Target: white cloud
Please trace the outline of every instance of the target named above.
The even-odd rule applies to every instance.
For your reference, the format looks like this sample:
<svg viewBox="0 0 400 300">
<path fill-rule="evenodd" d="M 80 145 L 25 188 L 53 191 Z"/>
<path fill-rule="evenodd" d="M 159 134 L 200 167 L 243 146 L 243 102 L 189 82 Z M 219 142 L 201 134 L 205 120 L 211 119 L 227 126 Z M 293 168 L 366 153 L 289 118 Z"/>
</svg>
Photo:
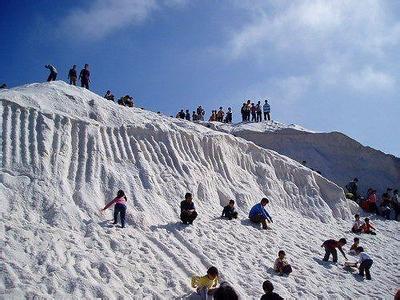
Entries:
<svg viewBox="0 0 400 300">
<path fill-rule="evenodd" d="M 95 40 L 103 38 L 115 31 L 130 25 L 136 25 L 141 23 L 147 19 L 151 13 L 163 6 L 176 8 L 186 4 L 186 0 L 166 0 L 162 1 L 150 0 L 94 0 L 87 8 L 78 8 L 71 11 L 62 21 L 61 28 L 63 32 L 75 38 L 87 40 Z"/>
<path fill-rule="evenodd" d="M 389 49 L 400 48 L 400 22 L 390 8 L 387 1 L 373 0 L 302 0 L 298 1 L 272 1 L 267 4 L 256 2 L 247 2 L 239 8 L 247 10 L 252 21 L 245 25 L 239 30 L 233 32 L 227 44 L 223 48 L 224 55 L 231 60 L 246 58 L 262 64 L 268 63 L 270 57 L 286 57 L 298 62 L 307 61 L 307 73 L 301 74 L 321 85 L 344 85 L 358 91 L 378 87 L 383 90 L 393 88 L 395 82 L 389 70 L 391 65 L 390 59 L 386 57 Z"/>
<path fill-rule="evenodd" d="M 379 71 L 375 70 L 371 67 L 366 67 L 358 72 L 349 75 L 348 83 L 356 90 L 363 91 L 371 89 L 380 90 L 390 90 L 395 87 L 396 81 L 392 76 L 386 73 Z"/>
</svg>

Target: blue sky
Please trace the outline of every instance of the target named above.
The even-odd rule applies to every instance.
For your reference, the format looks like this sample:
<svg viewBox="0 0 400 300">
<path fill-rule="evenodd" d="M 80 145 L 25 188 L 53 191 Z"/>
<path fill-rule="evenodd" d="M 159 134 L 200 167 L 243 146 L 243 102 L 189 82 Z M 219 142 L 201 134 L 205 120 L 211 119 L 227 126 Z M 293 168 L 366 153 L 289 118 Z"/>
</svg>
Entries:
<svg viewBox="0 0 400 300">
<path fill-rule="evenodd" d="M 233 108 L 235 120 L 239 120 L 240 105 L 246 99 L 261 100 L 270 99 L 273 119 L 286 123 L 296 123 L 315 131 L 340 131 L 371 147 L 400 156 L 400 26 L 400 1 L 366 0 L 244 1 L 127 0 L 59 1 L 3 1 L 0 16 L 1 39 L 0 50 L 1 63 L 0 82 L 5 82 L 11 87 L 27 83 L 44 81 L 49 73 L 43 66 L 50 63 L 57 67 L 60 79 L 66 80 L 68 68 L 77 63 L 79 70 L 84 63 L 90 63 L 92 74 L 92 90 L 102 95 L 110 88 L 116 96 L 133 95 L 138 106 L 172 115 L 182 108 L 192 110 L 201 103 L 209 111 L 220 106 Z"/>
</svg>

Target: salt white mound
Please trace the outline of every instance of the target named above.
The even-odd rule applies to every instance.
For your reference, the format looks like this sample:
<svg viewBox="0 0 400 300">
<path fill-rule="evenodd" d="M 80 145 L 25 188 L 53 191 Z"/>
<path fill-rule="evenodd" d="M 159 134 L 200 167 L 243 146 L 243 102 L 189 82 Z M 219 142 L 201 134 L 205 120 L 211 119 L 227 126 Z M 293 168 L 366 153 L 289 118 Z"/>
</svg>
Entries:
<svg viewBox="0 0 400 300">
<path fill-rule="evenodd" d="M 306 161 L 307 166 L 321 172 L 323 176 L 343 187 L 355 177 L 359 177 L 359 188 L 362 193 L 366 193 L 367 189 L 371 187 L 378 190 L 379 194 L 384 192 L 387 187 L 400 188 L 400 158 L 382 152 L 362 145 L 349 137 L 339 132 L 317 133 L 293 124 L 287 125 L 273 121 L 258 123 L 223 124 L 215 122 L 203 124 L 214 129 L 229 133 L 253 142 L 258 146 L 276 151 L 299 162 Z"/>
<path fill-rule="evenodd" d="M 277 291 L 288 297 L 329 297 L 333 294 L 355 297 L 367 292 L 379 296 L 393 294 L 397 274 L 385 270 L 395 269 L 393 262 L 385 265 L 378 260 L 376 269 L 385 275 L 378 283 L 368 284 L 360 283 L 340 269 L 326 269 L 315 262 L 320 243 L 327 238 L 341 236 L 351 214 L 349 202 L 344 199 L 343 190 L 331 182 L 288 158 L 245 141 L 189 122 L 163 117 L 146 111 L 118 106 L 89 91 L 60 82 L 24 86 L 0 92 L 2 108 L 2 167 L 0 177 L 2 240 L 2 277 L 0 291 L 4 297 L 93 298 L 145 298 L 168 299 L 190 295 L 189 276 L 204 273 L 208 266 L 215 265 L 220 269 L 222 279 L 231 282 L 244 299 L 259 298 L 261 282 L 272 275 L 267 273 L 279 248 L 287 250 L 294 261 L 295 274 L 289 278 L 274 278 Z M 101 216 L 99 209 L 115 196 L 117 189 L 123 189 L 129 197 L 127 227 L 123 230 L 109 226 L 111 212 Z M 252 226 L 246 220 L 247 212 L 264 195 L 271 199 L 270 212 L 274 218 L 274 230 L 266 232 Z M 186 227 L 178 222 L 179 204 L 186 191 L 193 192 L 199 215 L 194 226 Z M 386 227 L 389 233 L 369 242 L 371 249 L 381 244 L 392 245 L 383 256 L 395 256 L 400 241 L 394 237 L 397 229 L 391 222 Z M 242 221 L 227 222 L 218 218 L 222 208 L 231 198 L 235 198 Z M 331 285 L 331 276 L 337 276 L 338 285 Z"/>
</svg>

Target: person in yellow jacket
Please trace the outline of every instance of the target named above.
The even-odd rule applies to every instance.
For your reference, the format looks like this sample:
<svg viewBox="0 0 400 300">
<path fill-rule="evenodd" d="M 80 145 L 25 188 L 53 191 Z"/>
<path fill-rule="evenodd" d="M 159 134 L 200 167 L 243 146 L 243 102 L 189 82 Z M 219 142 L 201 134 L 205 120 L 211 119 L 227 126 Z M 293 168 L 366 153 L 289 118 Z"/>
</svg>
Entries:
<svg viewBox="0 0 400 300">
<path fill-rule="evenodd" d="M 196 288 L 197 294 L 200 296 L 202 300 L 206 300 L 208 295 L 212 295 L 216 289 L 216 288 L 218 284 L 218 270 L 216 267 L 212 266 L 207 270 L 207 274 L 204 276 L 193 276 L 191 280 L 191 284 L 193 288 Z"/>
</svg>

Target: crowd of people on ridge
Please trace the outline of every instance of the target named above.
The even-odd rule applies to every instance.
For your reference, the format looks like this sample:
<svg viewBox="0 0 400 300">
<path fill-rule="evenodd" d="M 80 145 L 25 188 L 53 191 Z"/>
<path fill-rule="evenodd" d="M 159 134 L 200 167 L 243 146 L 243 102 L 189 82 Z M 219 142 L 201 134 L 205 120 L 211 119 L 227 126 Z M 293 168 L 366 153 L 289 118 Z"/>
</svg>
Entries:
<svg viewBox="0 0 400 300">
<path fill-rule="evenodd" d="M 68 74 L 68 78 L 70 82 L 70 84 L 76 86 L 78 78 L 79 80 L 80 78 L 81 82 L 81 87 L 83 87 L 87 89 L 89 89 L 90 78 L 90 74 L 89 65 L 85 64 L 83 69 L 80 71 L 79 78 L 78 77 L 77 74 L 76 65 L 73 65 L 71 69 L 69 70 Z M 57 80 L 58 72 L 54 65 L 48 64 L 49 65 L 45 65 L 45 68 L 49 69 L 50 73 L 47 80 L 48 82 Z"/>
<path fill-rule="evenodd" d="M 398 220 L 400 212 L 400 200 L 399 193 L 398 189 L 393 189 L 389 187 L 386 190 L 381 196 L 381 199 L 378 198 L 376 189 L 369 188 L 365 197 L 362 197 L 358 189 L 358 178 L 354 178 L 353 180 L 348 183 L 345 187 L 347 191 L 346 197 L 355 201 L 364 211 L 377 214 L 387 219 L 391 219 L 392 213 L 394 216 L 394 220 Z"/>
<path fill-rule="evenodd" d="M 345 259 L 345 267 L 352 271 L 354 267 L 358 268 L 358 276 L 371 280 L 371 275 L 370 270 L 373 264 L 372 258 L 360 245 L 360 238 L 356 236 L 348 254 L 352 256 L 359 256 L 358 261 L 354 262 L 349 262 L 343 247 L 347 242 L 345 238 L 341 238 L 338 240 L 330 239 L 323 242 L 321 246 L 325 251 L 322 261 L 327 263 L 331 255 L 334 263 L 337 263 L 338 259 L 337 251 L 339 250 Z M 191 284 L 192 288 L 196 289 L 196 294 L 202 299 L 207 299 L 212 295 L 213 299 L 238 299 L 238 296 L 233 287 L 225 282 L 221 283 L 218 287 L 219 279 L 219 274 L 218 270 L 215 266 L 211 266 L 205 275 L 191 277 Z M 264 197 L 250 209 L 248 217 L 251 222 L 259 226 L 263 229 L 269 229 L 267 223 L 273 223 L 272 217 L 268 212 L 265 207 L 269 203 L 269 199 Z M 185 194 L 185 198 L 180 204 L 180 220 L 185 225 L 192 225 L 198 216 L 192 194 L 189 192 Z M 115 203 L 113 224 L 117 224 L 119 214 L 121 223 L 121 228 L 125 228 L 125 221 L 127 197 L 121 189 L 115 198 L 104 207 L 101 211 L 105 210 Z M 278 275 L 287 276 L 294 271 L 286 259 L 286 254 L 284 250 L 280 250 L 274 264 L 273 269 Z M 351 232 L 357 234 L 362 233 L 375 235 L 375 229 L 368 219 L 370 218 L 365 218 L 365 222 L 360 222 L 360 216 L 356 214 L 354 223 Z M 232 220 L 238 218 L 238 213 L 235 208 L 235 200 L 230 200 L 228 204 L 223 207 L 221 218 Z M 263 283 L 264 294 L 260 299 L 284 299 L 277 294 L 273 292 L 273 284 L 268 280 Z M 230 298 L 223 298 L 228 296 Z"/>
</svg>

